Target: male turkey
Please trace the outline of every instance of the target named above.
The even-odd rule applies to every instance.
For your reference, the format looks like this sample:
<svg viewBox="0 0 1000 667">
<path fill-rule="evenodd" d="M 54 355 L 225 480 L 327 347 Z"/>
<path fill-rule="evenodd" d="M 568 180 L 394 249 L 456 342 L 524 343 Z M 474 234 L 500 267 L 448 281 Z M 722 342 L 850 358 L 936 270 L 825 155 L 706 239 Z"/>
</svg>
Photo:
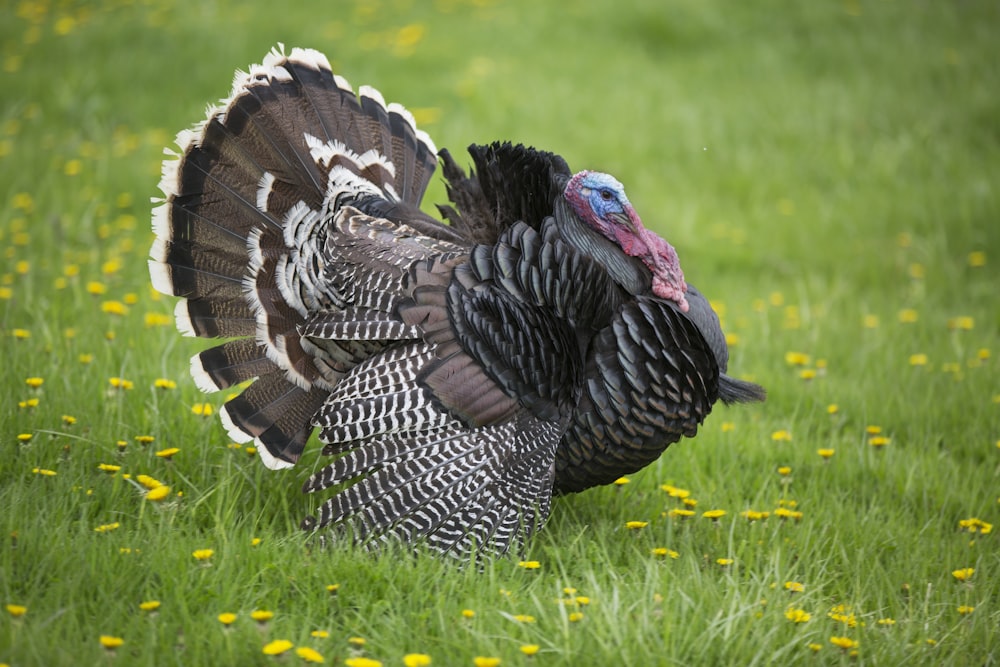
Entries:
<svg viewBox="0 0 1000 667">
<path fill-rule="evenodd" d="M 232 92 L 198 127 L 177 135 L 181 152 L 165 162 L 160 186 L 166 198 L 154 212 L 150 272 L 156 290 L 182 298 L 175 309 L 177 327 L 186 335 L 228 339 L 191 359 L 192 376 L 206 392 L 254 381 L 220 411 L 232 439 L 255 442 L 261 458 L 270 469 L 296 464 L 314 427 L 333 460 L 307 480 L 305 492 L 339 488 L 302 526 L 313 531 L 326 525 L 359 539 L 416 541 L 463 558 L 522 549 L 526 538 L 546 520 L 552 495 L 604 484 L 647 465 L 682 436 L 693 436 L 715 402 L 763 400 L 761 387 L 725 376 L 728 354 L 718 320 L 703 296 L 685 282 L 674 248 L 644 227 L 617 179 L 589 170 L 572 174 L 562 157 L 505 142 L 469 148 L 475 168 L 468 176 L 415 125 L 412 115 L 368 87 L 355 93 L 317 51 L 278 49 L 235 79 Z M 440 156 L 452 205 L 439 207 L 447 225 L 417 208 L 438 160 Z"/>
</svg>

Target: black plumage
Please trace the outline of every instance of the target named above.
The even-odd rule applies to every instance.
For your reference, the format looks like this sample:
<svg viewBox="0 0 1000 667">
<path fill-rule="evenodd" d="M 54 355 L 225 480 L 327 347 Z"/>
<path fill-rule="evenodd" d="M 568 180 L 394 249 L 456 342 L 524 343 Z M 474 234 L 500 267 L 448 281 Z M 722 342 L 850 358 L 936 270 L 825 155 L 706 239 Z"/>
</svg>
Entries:
<svg viewBox="0 0 1000 667">
<path fill-rule="evenodd" d="M 438 152 L 407 111 L 365 86 L 356 94 L 316 51 L 294 49 L 288 56 L 278 49 L 247 73 L 238 73 L 232 93 L 201 125 L 177 136 L 181 152 L 163 166 L 163 203 L 154 213 L 155 242 L 149 267 L 155 288 L 180 298 L 175 312 L 184 334 L 231 339 L 192 358 L 192 374 L 201 389 L 212 391 L 254 381 L 223 407 L 222 419 L 234 439 L 255 442 L 268 467 L 289 467 L 300 459 L 315 428 L 332 462 L 308 479 L 305 491 L 336 490 L 302 526 L 361 539 L 418 541 L 458 557 L 518 550 L 547 517 L 552 495 L 603 484 L 648 465 L 672 442 L 695 433 L 716 402 L 763 400 L 762 388 L 725 375 L 728 354 L 718 320 L 702 295 L 685 282 L 673 248 L 644 228 L 618 182 L 604 174 L 571 171 L 561 156 L 507 143 L 469 147 L 474 169 L 467 175 L 447 151 Z M 440 156 L 451 205 L 438 206 L 446 225 L 418 208 L 437 161 Z"/>
</svg>

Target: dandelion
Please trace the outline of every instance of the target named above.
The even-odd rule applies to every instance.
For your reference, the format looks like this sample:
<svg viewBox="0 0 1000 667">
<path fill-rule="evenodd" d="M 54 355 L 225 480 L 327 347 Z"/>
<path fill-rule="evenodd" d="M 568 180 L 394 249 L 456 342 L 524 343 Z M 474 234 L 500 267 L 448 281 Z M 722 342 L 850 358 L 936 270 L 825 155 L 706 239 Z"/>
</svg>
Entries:
<svg viewBox="0 0 1000 667">
<path fill-rule="evenodd" d="M 815 653 L 821 650 L 822 649 L 822 645 L 817 643 L 811 643 L 807 645 L 807 649 L 808 648 Z"/>
<path fill-rule="evenodd" d="M 27 611 L 27 607 L 22 605 L 14 604 L 6 604 L 5 608 L 8 614 L 14 618 L 19 618 L 25 615 Z"/>
<path fill-rule="evenodd" d="M 808 365 L 811 359 L 808 354 L 800 352 L 785 352 L 785 358 L 786 364 L 793 366 L 803 366 Z"/>
<path fill-rule="evenodd" d="M 883 436 L 873 436 L 868 439 L 868 444 L 873 447 L 880 448 L 890 444 L 891 440 L 890 438 Z"/>
<path fill-rule="evenodd" d="M 804 592 L 804 585 L 799 582 L 789 581 L 784 583 L 784 588 L 790 592 L 795 593 Z"/>
<path fill-rule="evenodd" d="M 569 614 L 567 618 L 570 623 L 576 623 L 580 621 L 584 618 L 584 614 L 578 611 L 577 612 L 573 612 Z"/>
<path fill-rule="evenodd" d="M 156 452 L 156 456 L 164 459 L 169 460 L 181 450 L 175 447 L 172 447 Z"/>
<path fill-rule="evenodd" d="M 24 340 L 30 338 L 31 332 L 28 330 L 21 328 L 16 328 L 11 331 L 11 335 L 16 339 Z"/>
<path fill-rule="evenodd" d="M 497 657 L 476 656 L 473 660 L 474 667 L 498 667 L 501 663 L 501 659 Z"/>
<path fill-rule="evenodd" d="M 791 622 L 796 624 L 808 622 L 811 618 L 811 614 L 802 609 L 794 608 L 789 608 L 785 613 L 785 617 Z"/>
<path fill-rule="evenodd" d="M 176 382 L 172 380 L 164 378 L 157 378 L 154 382 L 154 387 L 160 389 L 175 389 L 177 386 Z"/>
<path fill-rule="evenodd" d="M 626 529 L 631 530 L 639 530 L 645 528 L 649 522 L 645 521 L 627 521 L 625 525 Z"/>
<path fill-rule="evenodd" d="M 325 630 L 313 630 L 309 635 L 314 638 L 325 639 L 329 637 L 330 633 Z"/>
<path fill-rule="evenodd" d="M 779 507 L 774 511 L 774 515 L 783 519 L 793 519 L 797 521 L 803 519 L 803 513 L 800 511 L 792 510 L 785 507 Z"/>
<path fill-rule="evenodd" d="M 124 644 L 124 640 L 119 637 L 107 635 L 100 635 L 99 640 L 101 646 L 107 650 L 112 651 L 118 648 Z"/>
<path fill-rule="evenodd" d="M 714 509 L 703 512 L 702 516 L 711 520 L 716 521 L 727 514 L 726 510 L 718 509 Z"/>
<path fill-rule="evenodd" d="M 18 401 L 18 407 L 22 409 L 32 409 L 38 406 L 40 402 L 38 398 L 34 397 L 23 401 Z"/>
<path fill-rule="evenodd" d="M 219 614 L 217 618 L 220 623 L 227 627 L 236 621 L 237 617 L 237 614 L 229 612 L 225 612 Z"/>
<path fill-rule="evenodd" d="M 195 403 L 191 408 L 192 413 L 199 416 L 209 416 L 213 414 L 214 410 L 212 405 L 208 403 Z"/>
<path fill-rule="evenodd" d="M 146 612 L 154 612 L 158 610 L 162 604 L 157 600 L 143 601 L 139 605 L 140 610 Z"/>
<path fill-rule="evenodd" d="M 834 645 L 844 650 L 856 649 L 859 645 L 858 642 L 847 637 L 841 636 L 832 636 L 829 641 Z"/>
<path fill-rule="evenodd" d="M 952 571 L 952 576 L 957 580 L 963 582 L 968 581 L 972 577 L 975 572 L 975 568 L 968 567 L 967 568 L 963 568 Z"/>
<path fill-rule="evenodd" d="M 735 424 L 732 422 L 723 422 L 721 425 L 722 432 L 732 432 L 735 428 Z"/>
<path fill-rule="evenodd" d="M 317 651 L 309 647 L 300 647 L 295 650 L 296 655 L 305 662 L 310 663 L 324 663 L 325 661 L 322 655 Z"/>
<path fill-rule="evenodd" d="M 347 667 L 382 667 L 382 662 L 371 658 L 356 656 L 345 660 L 344 663 Z"/>
<path fill-rule="evenodd" d="M 862 324 L 864 328 L 869 329 L 874 329 L 879 327 L 879 316 L 872 314 L 866 314 L 862 320 Z"/>
<path fill-rule="evenodd" d="M 960 520 L 959 523 L 960 528 L 971 533 L 979 533 L 984 535 L 992 533 L 992 524 L 986 522 L 974 517 L 968 519 Z"/>
<path fill-rule="evenodd" d="M 326 586 L 326 591 L 332 595 L 336 595 L 338 592 L 341 584 L 330 584 Z"/>
<path fill-rule="evenodd" d="M 824 459 L 828 460 L 834 456 L 835 452 L 834 448 L 822 448 L 817 450 L 817 454 Z"/>
<path fill-rule="evenodd" d="M 127 314 L 128 310 L 127 306 L 121 302 L 116 300 L 111 300 L 102 302 L 101 307 L 101 311 L 106 314 L 121 316 Z"/>
<path fill-rule="evenodd" d="M 363 648 L 366 643 L 366 639 L 362 637 L 357 636 L 353 636 L 348 638 L 347 642 L 356 648 Z"/>
<path fill-rule="evenodd" d="M 530 657 L 536 655 L 540 649 L 539 645 L 535 644 L 520 645 L 520 651 L 526 656 Z"/>
<path fill-rule="evenodd" d="M 154 502 L 159 502 L 165 500 L 170 494 L 170 486 L 162 485 L 151 489 L 145 494 L 145 499 Z M 200 550 L 203 551 L 212 551 L 210 550 Z M 210 557 L 211 553 L 206 558 Z"/>
<path fill-rule="evenodd" d="M 103 283 L 96 281 L 89 281 L 86 285 L 86 290 L 89 294 L 97 296 L 103 295 L 107 291 L 107 287 Z"/>
<path fill-rule="evenodd" d="M 262 539 L 258 537 L 255 537 L 251 539 L 250 544 L 251 547 L 255 547 L 260 545 L 262 541 Z"/>
<path fill-rule="evenodd" d="M 474 610 L 468 609 L 462 609 L 461 615 L 466 619 L 471 619 L 475 617 L 476 613 Z"/>
<path fill-rule="evenodd" d="M 146 313 L 144 316 L 144 323 L 146 327 L 166 326 L 172 323 L 172 318 L 166 315 L 159 313 Z"/>
<path fill-rule="evenodd" d="M 517 614 L 512 617 L 514 621 L 527 624 L 532 624 L 536 622 L 536 618 L 534 616 L 523 614 Z"/>
<path fill-rule="evenodd" d="M 777 468 L 778 474 L 782 476 L 787 476 L 791 474 L 792 470 L 791 466 L 781 466 Z"/>
<path fill-rule="evenodd" d="M 678 559 L 680 555 L 678 552 L 664 547 L 658 547 L 651 550 L 651 553 L 655 556 L 663 558 L 668 557 L 672 559 Z"/>
<path fill-rule="evenodd" d="M 780 430 L 774 431 L 771 435 L 771 439 L 774 441 L 791 441 L 792 439 L 791 433 L 787 430 Z"/>
<path fill-rule="evenodd" d="M 928 355 L 924 353 L 916 353 L 909 356 L 909 364 L 912 366 L 926 366 L 929 361 Z"/>
<path fill-rule="evenodd" d="M 574 599 L 576 603 L 581 606 L 586 606 L 590 604 L 590 598 L 586 596 L 578 596 Z"/>
<path fill-rule="evenodd" d="M 16 436 L 17 440 L 22 443 L 26 444 L 30 442 L 33 438 L 33 434 L 27 433 L 21 433 Z"/>
<path fill-rule="evenodd" d="M 630 479 L 624 476 L 614 480 L 613 484 L 620 487 L 626 485 L 630 483 Z"/>
<path fill-rule="evenodd" d="M 668 516 L 672 518 L 683 519 L 688 518 L 695 515 L 695 512 L 692 510 L 675 508 L 668 511 Z"/>
<path fill-rule="evenodd" d="M 211 558 L 214 554 L 214 550 L 210 549 L 199 549 L 192 552 L 192 556 L 197 560 L 201 561 L 205 561 Z M 162 486 L 157 488 L 163 488 Z"/>
<path fill-rule="evenodd" d="M 57 475 L 56 471 L 49 469 L 40 468 L 36 467 L 37 468 L 33 468 L 32 472 L 39 475 L 44 476 L 52 477 Z"/>
<path fill-rule="evenodd" d="M 283 639 L 278 639 L 270 642 L 263 647 L 262 652 L 266 655 L 275 656 L 283 654 L 292 648 L 293 644 L 291 641 Z"/>
<path fill-rule="evenodd" d="M 255 610 L 250 613 L 251 618 L 261 624 L 265 623 L 273 618 L 274 614 L 272 611 L 266 610 Z"/>
<path fill-rule="evenodd" d="M 888 627 L 895 625 L 896 621 L 891 618 L 881 618 L 876 621 L 877 624 L 881 626 Z"/>
<path fill-rule="evenodd" d="M 836 415 L 839 411 L 839 406 L 836 404 L 829 404 L 826 408 L 827 413 L 830 415 Z"/>
<path fill-rule="evenodd" d="M 114 389 L 125 390 L 131 390 L 135 384 L 132 381 L 118 377 L 109 377 L 109 383 Z"/>
<path fill-rule="evenodd" d="M 527 561 L 519 561 L 518 566 L 524 569 L 530 570 L 539 569 L 540 567 L 540 562 L 535 560 L 529 560 Z"/>
<path fill-rule="evenodd" d="M 919 317 L 918 311 L 911 309 L 904 309 L 898 312 L 898 319 L 900 323 L 914 323 L 918 321 Z"/>
<path fill-rule="evenodd" d="M 770 512 L 764 511 L 746 510 L 741 512 L 741 516 L 752 522 L 766 519 L 770 516 Z"/>
<path fill-rule="evenodd" d="M 972 330 L 975 324 L 973 316 L 959 316 L 948 320 L 947 325 L 950 330 Z"/>
<path fill-rule="evenodd" d="M 799 374 L 800 379 L 806 380 L 810 380 L 814 379 L 817 375 L 816 370 L 812 369 L 802 369 Z"/>
<path fill-rule="evenodd" d="M 660 485 L 661 490 L 667 492 L 670 497 L 681 499 L 685 499 L 690 495 L 690 491 L 667 484 Z"/>
<path fill-rule="evenodd" d="M 162 483 L 155 479 L 150 476 L 144 474 L 140 474 L 136 476 L 136 481 L 140 484 L 146 488 L 152 490 L 164 486 Z"/>
<path fill-rule="evenodd" d="M 94 532 L 103 533 L 110 532 L 119 528 L 121 523 L 115 522 L 113 523 L 100 525 L 94 528 Z"/>
<path fill-rule="evenodd" d="M 67 426 L 71 426 L 77 423 L 77 418 L 73 416 L 69 415 L 62 415 L 61 418 L 62 423 Z"/>
<path fill-rule="evenodd" d="M 40 377 L 30 377 L 25 379 L 25 383 L 30 387 L 34 389 L 41 387 L 44 382 L 44 379 Z"/>
<path fill-rule="evenodd" d="M 139 435 L 135 437 L 135 441 L 144 446 L 150 444 L 155 441 L 155 437 L 151 435 Z"/>
<path fill-rule="evenodd" d="M 968 256 L 968 263 L 970 267 L 977 268 L 984 266 L 986 263 L 986 254 L 982 251 L 971 251 Z"/>
<path fill-rule="evenodd" d="M 94 354 L 83 353 L 78 356 L 79 363 L 86 365 L 92 363 L 94 358 Z"/>
</svg>

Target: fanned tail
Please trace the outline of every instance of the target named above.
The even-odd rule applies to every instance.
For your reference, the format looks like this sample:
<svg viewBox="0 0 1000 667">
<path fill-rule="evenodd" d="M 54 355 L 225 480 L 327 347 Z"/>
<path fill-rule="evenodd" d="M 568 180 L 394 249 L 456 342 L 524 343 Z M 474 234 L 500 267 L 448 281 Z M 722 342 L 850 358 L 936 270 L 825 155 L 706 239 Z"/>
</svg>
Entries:
<svg viewBox="0 0 1000 667">
<path fill-rule="evenodd" d="M 397 104 L 386 105 L 379 92 L 363 86 L 357 95 L 343 78 L 334 75 L 325 56 L 313 50 L 293 49 L 287 57 L 280 46 L 247 73 L 237 72 L 230 96 L 209 110 L 207 120 L 176 137 L 180 150 L 164 163 L 160 187 L 165 197 L 152 218 L 156 239 L 151 249 L 150 272 L 155 289 L 180 298 L 174 313 L 178 327 L 186 335 L 233 339 L 192 358 L 192 373 L 199 387 L 210 392 L 260 378 L 252 389 L 226 404 L 222 416 L 234 440 L 256 440 L 269 467 L 287 467 L 297 460 L 312 429 L 310 418 L 345 371 L 374 349 L 346 342 L 318 349 L 298 331 L 318 311 L 345 307 L 341 286 L 325 281 L 323 252 L 330 225 L 342 208 L 367 198 L 395 208 L 416 209 L 436 166 L 435 147 L 427 135 L 417 130 L 411 114 Z"/>
</svg>

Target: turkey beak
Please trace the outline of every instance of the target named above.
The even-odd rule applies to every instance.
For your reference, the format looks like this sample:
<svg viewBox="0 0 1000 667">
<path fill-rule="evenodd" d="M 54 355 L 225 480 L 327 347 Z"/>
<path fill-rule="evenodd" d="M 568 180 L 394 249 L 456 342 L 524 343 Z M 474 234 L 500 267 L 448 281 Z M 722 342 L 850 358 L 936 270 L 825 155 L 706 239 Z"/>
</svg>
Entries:
<svg viewBox="0 0 1000 667">
<path fill-rule="evenodd" d="M 627 229 L 632 233 L 638 235 L 639 231 L 642 227 L 635 216 L 629 212 L 622 211 L 608 214 L 617 224 Z"/>
</svg>

